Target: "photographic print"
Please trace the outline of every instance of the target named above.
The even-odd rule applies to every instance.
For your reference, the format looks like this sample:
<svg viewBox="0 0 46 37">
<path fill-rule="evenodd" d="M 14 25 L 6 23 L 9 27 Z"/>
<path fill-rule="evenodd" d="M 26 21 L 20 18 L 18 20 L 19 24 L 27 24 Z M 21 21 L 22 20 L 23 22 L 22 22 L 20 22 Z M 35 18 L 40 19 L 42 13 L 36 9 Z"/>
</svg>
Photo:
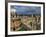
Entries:
<svg viewBox="0 0 46 37">
<path fill-rule="evenodd" d="M 11 10 L 10 8 L 11 11 L 10 16 L 11 14 L 10 21 L 11 19 L 10 23 L 11 21 L 10 27 L 11 25 L 11 31 L 26 31 L 37 30 L 41 30 L 41 7 L 29 6 L 25 6 L 15 5 L 11 5 Z"/>
<path fill-rule="evenodd" d="M 32 3 L 34 4 L 30 3 L 24 3 L 20 2 L 22 3 L 16 2 L 12 3 L 14 2 L 9 2 L 8 5 L 8 35 L 14 35 L 27 34 L 32 34 L 43 33 L 43 25 L 44 27 L 43 23 L 44 25 L 43 20 L 44 22 L 43 17 L 44 17 L 43 14 L 44 10 L 43 12 L 43 4 L 36 4 Z"/>
</svg>

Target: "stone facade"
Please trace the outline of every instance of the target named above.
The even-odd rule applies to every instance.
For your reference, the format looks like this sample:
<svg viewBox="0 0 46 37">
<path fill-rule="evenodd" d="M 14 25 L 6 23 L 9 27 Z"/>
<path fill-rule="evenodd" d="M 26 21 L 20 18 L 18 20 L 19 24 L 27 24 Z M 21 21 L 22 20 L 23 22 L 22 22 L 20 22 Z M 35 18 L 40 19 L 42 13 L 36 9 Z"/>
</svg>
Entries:
<svg viewBox="0 0 46 37">
<path fill-rule="evenodd" d="M 17 18 L 16 15 L 15 13 L 11 14 L 11 21 L 12 19 L 11 24 L 11 30 L 13 30 L 14 25 L 15 27 L 14 22 L 15 22 L 17 22 L 13 20 L 22 19 L 20 20 L 19 21 L 32 30 L 40 30 L 41 28 L 41 16 L 36 16 L 38 15 L 34 16 L 33 14 L 30 16 L 26 16 L 22 15 L 22 16 L 17 15 Z M 17 23 L 15 23 L 15 24 L 16 24 Z"/>
</svg>

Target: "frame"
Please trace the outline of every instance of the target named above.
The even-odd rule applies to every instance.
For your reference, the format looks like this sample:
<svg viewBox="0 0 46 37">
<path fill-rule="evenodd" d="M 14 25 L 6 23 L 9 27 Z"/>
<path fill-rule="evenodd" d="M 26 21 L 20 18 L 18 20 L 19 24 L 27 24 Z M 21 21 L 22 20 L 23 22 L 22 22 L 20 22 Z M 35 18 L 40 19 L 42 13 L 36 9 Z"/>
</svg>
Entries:
<svg viewBox="0 0 46 37">
<path fill-rule="evenodd" d="M 45 34 L 45 3 L 44 2 L 8 1 L 8 2 L 6 1 L 6 3 L 5 3 L 5 36 L 25 36 L 25 35 L 41 35 L 41 34 Z M 32 23 L 31 27 L 32 26 L 32 28 L 30 27 L 30 25 L 29 26 L 30 28 L 28 28 L 26 26 L 28 26 L 27 24 L 26 26 L 24 25 L 25 26 L 24 28 L 28 30 L 25 30 L 24 31 L 23 30 L 21 31 L 21 30 L 19 31 L 19 30 L 16 30 L 12 28 L 12 29 L 9 28 L 13 26 L 10 25 L 10 23 L 13 24 L 10 22 L 11 20 L 12 19 L 12 21 L 14 20 L 11 18 L 14 17 L 15 15 L 16 19 L 14 19 L 15 21 L 18 20 L 18 17 L 21 17 L 19 18 L 20 21 L 20 18 L 23 19 L 22 21 L 24 20 L 24 19 L 26 20 L 28 18 L 28 19 L 31 18 L 31 20 L 32 20 L 30 23 Z M 35 22 L 38 22 L 39 20 L 37 20 L 38 19 L 38 17 L 42 20 L 40 20 L 40 23 L 36 23 L 36 24 L 34 24 L 34 22 L 31 22 L 34 21 L 34 19 L 35 19 Z M 20 13 L 12 13 L 12 12 L 20 12 Z M 16 21 L 15 23 L 17 23 Z M 28 23 L 27 21 L 26 23 Z M 14 26 L 16 26 L 15 24 Z M 24 11 L 25 11 L 25 14 Z M 33 12 L 33 13 L 30 13 Z M 19 8 L 19 7 L 21 7 Z M 15 9 L 17 9 L 15 10 Z M 32 11 L 30 12 L 30 11 Z M 28 12 L 26 13 L 26 12 Z M 25 19 L 25 18 L 27 18 Z M 10 13 L 11 12 L 11 13 Z M 10 14 L 11 14 L 11 15 Z M 12 14 L 13 14 L 13 15 Z M 12 15 L 12 16 L 11 15 Z M 24 17 L 23 16 L 24 16 Z M 24 18 L 24 19 L 23 19 Z M 36 18 L 36 19 L 35 18 Z M 9 19 L 10 19 L 10 20 Z M 23 23 L 23 22 L 22 22 Z M 24 22 L 25 23 L 25 22 Z M 36 24 L 37 24 L 37 25 Z M 35 25 L 36 25 L 36 26 Z M 35 27 L 34 26 L 35 26 Z M 38 27 L 39 26 L 39 27 Z M 26 28 L 25 27 L 26 27 Z M 11 30 L 11 31 L 10 31 Z M 34 31 L 33 31 L 34 30 Z"/>
</svg>

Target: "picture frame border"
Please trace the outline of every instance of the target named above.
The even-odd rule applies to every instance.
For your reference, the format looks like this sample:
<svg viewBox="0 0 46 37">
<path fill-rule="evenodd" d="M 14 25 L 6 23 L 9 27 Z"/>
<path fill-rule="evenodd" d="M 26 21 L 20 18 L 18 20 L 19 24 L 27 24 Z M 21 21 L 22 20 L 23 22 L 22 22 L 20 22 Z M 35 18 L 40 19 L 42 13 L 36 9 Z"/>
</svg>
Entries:
<svg viewBox="0 0 46 37">
<path fill-rule="evenodd" d="M 33 35 L 40 35 L 45 34 L 45 3 L 43 2 L 33 2 L 21 1 L 11 1 L 5 0 L 5 37 L 12 36 L 22 36 Z M 27 3 L 38 4 L 43 4 L 43 33 L 39 33 L 27 34 L 22 34 L 12 35 L 8 35 L 8 27 L 7 29 L 8 23 L 8 2 L 14 2 L 23 3 Z"/>
</svg>

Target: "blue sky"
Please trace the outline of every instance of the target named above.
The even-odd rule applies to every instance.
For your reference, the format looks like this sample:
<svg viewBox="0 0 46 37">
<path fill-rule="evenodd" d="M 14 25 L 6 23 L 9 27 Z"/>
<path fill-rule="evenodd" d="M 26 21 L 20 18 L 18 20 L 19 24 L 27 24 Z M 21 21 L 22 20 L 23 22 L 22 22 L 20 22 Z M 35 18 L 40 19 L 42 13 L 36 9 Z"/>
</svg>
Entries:
<svg viewBox="0 0 46 37">
<path fill-rule="evenodd" d="M 11 9 L 15 9 L 17 14 L 41 14 L 41 7 L 33 6 L 21 6 L 17 5 L 13 5 L 12 4 Z"/>
</svg>

